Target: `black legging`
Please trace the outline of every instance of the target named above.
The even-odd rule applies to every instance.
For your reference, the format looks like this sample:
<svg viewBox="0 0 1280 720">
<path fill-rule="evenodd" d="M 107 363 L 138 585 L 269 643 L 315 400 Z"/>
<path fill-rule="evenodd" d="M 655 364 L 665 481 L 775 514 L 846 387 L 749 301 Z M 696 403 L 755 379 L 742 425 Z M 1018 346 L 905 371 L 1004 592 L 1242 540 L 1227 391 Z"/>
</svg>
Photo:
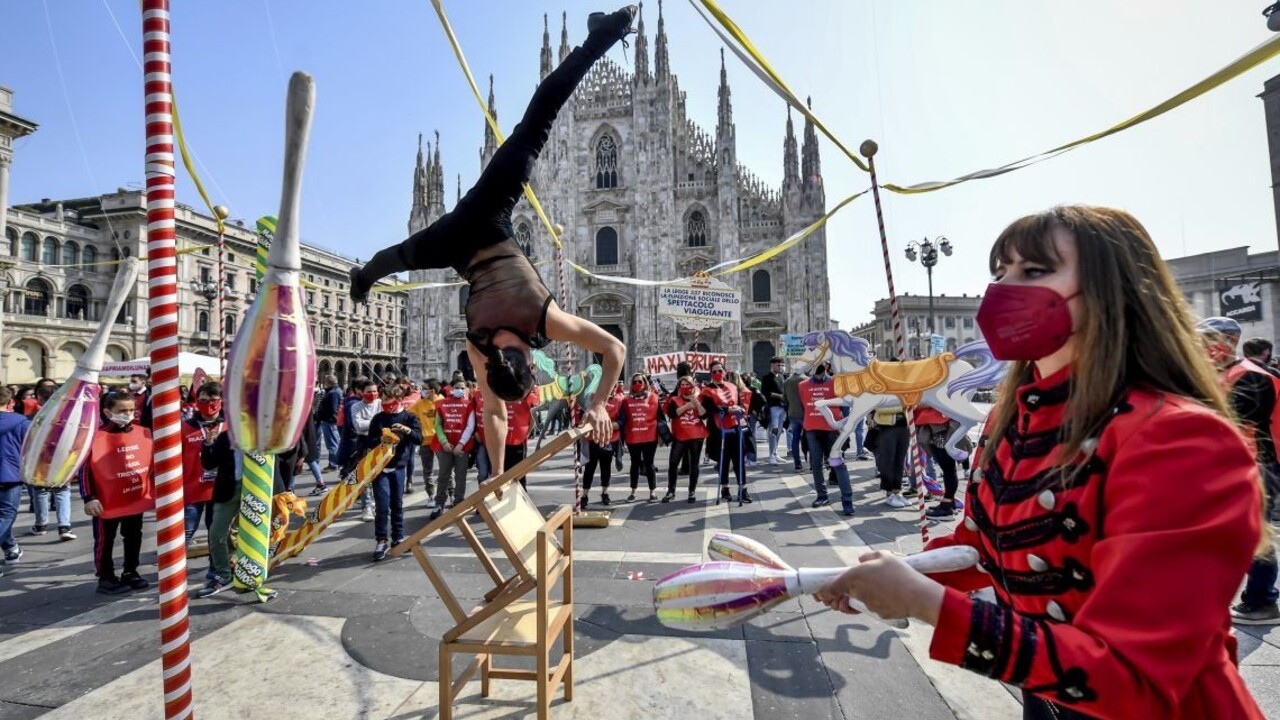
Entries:
<svg viewBox="0 0 1280 720">
<path fill-rule="evenodd" d="M 522 192 L 522 185 L 530 180 L 534 165 L 547 141 L 557 114 L 595 62 L 621 37 L 602 32 L 589 36 L 582 46 L 576 48 L 537 87 L 521 121 L 498 149 L 474 185 L 452 210 L 398 245 L 379 251 L 358 273 L 369 285 L 390 274 L 411 270 L 452 267 L 462 274 L 477 251 L 515 237 L 510 215 Z"/>
<path fill-rule="evenodd" d="M 639 476 L 642 471 L 646 474 L 648 481 L 648 486 L 651 493 L 656 490 L 656 474 L 654 463 L 657 446 L 657 441 L 643 443 L 627 444 L 630 455 L 630 486 L 633 493 L 637 487 Z"/>
<path fill-rule="evenodd" d="M 668 480 L 668 494 L 674 495 L 679 471 L 682 466 L 686 466 L 689 476 L 689 496 L 693 495 L 696 489 L 699 473 L 700 458 L 704 441 L 700 438 L 682 441 L 678 439 L 673 445 L 669 459 Z"/>
<path fill-rule="evenodd" d="M 583 468 L 583 492 L 584 496 L 592 487 L 595 471 L 598 464 L 600 469 L 600 485 L 602 492 L 607 492 L 609 485 L 612 470 L 613 452 L 612 446 L 602 447 L 587 441 L 588 452 L 587 460 Z"/>
<path fill-rule="evenodd" d="M 889 493 L 898 493 L 902 491 L 905 463 L 907 459 L 910 436 L 907 427 L 903 425 L 882 426 L 877 443 L 876 456 L 877 466 L 880 476 L 880 489 Z"/>
<path fill-rule="evenodd" d="M 945 448 L 931 445 L 930 452 L 935 463 L 942 471 L 944 483 L 944 501 L 949 502 L 954 501 L 958 486 L 957 464 Z"/>
<path fill-rule="evenodd" d="M 719 476 L 721 488 L 726 488 L 729 483 L 728 467 L 731 463 L 735 470 L 735 477 L 739 483 L 745 485 L 746 481 L 744 469 L 741 462 L 742 442 L 741 444 L 742 434 L 737 430 L 721 433 L 721 444 L 719 462 Z"/>
</svg>

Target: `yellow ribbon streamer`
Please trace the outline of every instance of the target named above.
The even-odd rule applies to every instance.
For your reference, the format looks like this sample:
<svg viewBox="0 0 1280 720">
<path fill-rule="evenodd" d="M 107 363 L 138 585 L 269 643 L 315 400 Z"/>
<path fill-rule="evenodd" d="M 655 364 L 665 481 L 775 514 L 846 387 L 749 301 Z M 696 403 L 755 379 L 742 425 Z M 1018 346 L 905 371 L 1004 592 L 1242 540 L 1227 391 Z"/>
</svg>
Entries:
<svg viewBox="0 0 1280 720">
<path fill-rule="evenodd" d="M 194 167 L 186 144 L 178 110 L 178 105 L 175 92 L 171 91 L 172 112 L 175 135 L 184 166 L 209 211 L 211 217 L 215 218 L 218 233 L 221 234 L 225 232 L 224 220 L 220 217 L 203 185 L 199 176 Z"/>
</svg>

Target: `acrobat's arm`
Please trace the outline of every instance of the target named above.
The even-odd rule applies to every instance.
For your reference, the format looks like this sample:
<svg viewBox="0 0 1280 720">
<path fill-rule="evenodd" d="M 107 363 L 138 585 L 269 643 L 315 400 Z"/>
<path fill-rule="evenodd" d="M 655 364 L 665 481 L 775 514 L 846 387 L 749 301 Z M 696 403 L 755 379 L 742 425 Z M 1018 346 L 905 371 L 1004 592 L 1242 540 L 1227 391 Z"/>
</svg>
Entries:
<svg viewBox="0 0 1280 720">
<path fill-rule="evenodd" d="M 553 302 L 548 309 L 546 320 L 546 334 L 550 340 L 573 342 L 586 350 L 603 356 L 603 380 L 586 404 L 587 410 L 587 421 L 593 426 L 593 440 L 600 444 L 607 443 L 612 434 L 612 422 L 608 419 L 605 405 L 614 383 L 620 376 L 625 357 L 626 349 L 622 342 L 591 322 L 564 312 Z"/>
</svg>

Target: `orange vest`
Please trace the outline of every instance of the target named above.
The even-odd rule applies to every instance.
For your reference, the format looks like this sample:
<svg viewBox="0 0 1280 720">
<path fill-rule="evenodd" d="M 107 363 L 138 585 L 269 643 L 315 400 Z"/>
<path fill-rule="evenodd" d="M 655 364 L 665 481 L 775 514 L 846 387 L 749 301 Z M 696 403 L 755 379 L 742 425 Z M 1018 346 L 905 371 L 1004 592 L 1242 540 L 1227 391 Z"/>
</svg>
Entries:
<svg viewBox="0 0 1280 720">
<path fill-rule="evenodd" d="M 465 397 L 457 398 L 450 396 L 437 401 L 437 412 L 442 421 L 443 429 L 449 444 L 457 446 L 466 427 L 468 415 L 477 414 L 475 402 Z M 462 450 L 470 452 L 474 444 L 474 432 L 473 438 L 469 440 Z M 477 416 L 477 426 L 481 422 Z"/>
<path fill-rule="evenodd" d="M 127 432 L 98 431 L 92 443 L 88 461 L 93 496 L 103 505 L 102 519 L 112 519 L 140 514 L 154 508 L 155 503 L 152 470 L 153 449 L 150 431 L 135 424 Z"/>
<path fill-rule="evenodd" d="M 623 404 L 626 408 L 627 418 L 625 433 L 625 441 L 628 445 L 653 442 L 657 442 L 657 421 L 658 403 L 657 396 L 654 392 L 650 391 L 639 397 L 629 394 L 624 397 Z"/>
</svg>

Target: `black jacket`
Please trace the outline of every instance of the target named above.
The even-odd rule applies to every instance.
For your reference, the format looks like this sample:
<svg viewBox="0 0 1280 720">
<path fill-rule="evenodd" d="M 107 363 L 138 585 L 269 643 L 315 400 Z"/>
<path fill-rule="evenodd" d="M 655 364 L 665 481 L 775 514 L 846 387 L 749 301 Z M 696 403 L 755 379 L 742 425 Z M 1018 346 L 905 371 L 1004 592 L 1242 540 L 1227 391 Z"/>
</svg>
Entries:
<svg viewBox="0 0 1280 720">
<path fill-rule="evenodd" d="M 339 410 L 342 403 L 342 392 L 335 386 L 325 391 L 319 400 L 315 413 L 315 421 L 332 423 L 336 422 Z"/>
<path fill-rule="evenodd" d="M 237 473 L 234 450 L 231 446 L 228 433 L 224 430 L 217 437 L 212 445 L 203 446 L 201 450 L 201 464 L 204 469 L 217 471 L 212 497 L 212 501 L 216 503 L 228 502 L 236 499 L 239 493 L 240 479 Z"/>
<path fill-rule="evenodd" d="M 407 465 L 409 453 L 422 445 L 423 439 L 420 423 L 415 415 L 403 410 L 394 413 L 382 412 L 375 415 L 371 422 L 364 449 L 366 453 L 381 441 L 382 429 L 388 429 L 397 424 L 403 425 L 409 428 L 410 432 L 401 438 L 400 442 L 396 445 L 395 453 L 386 466 L 388 470 Z"/>
</svg>

